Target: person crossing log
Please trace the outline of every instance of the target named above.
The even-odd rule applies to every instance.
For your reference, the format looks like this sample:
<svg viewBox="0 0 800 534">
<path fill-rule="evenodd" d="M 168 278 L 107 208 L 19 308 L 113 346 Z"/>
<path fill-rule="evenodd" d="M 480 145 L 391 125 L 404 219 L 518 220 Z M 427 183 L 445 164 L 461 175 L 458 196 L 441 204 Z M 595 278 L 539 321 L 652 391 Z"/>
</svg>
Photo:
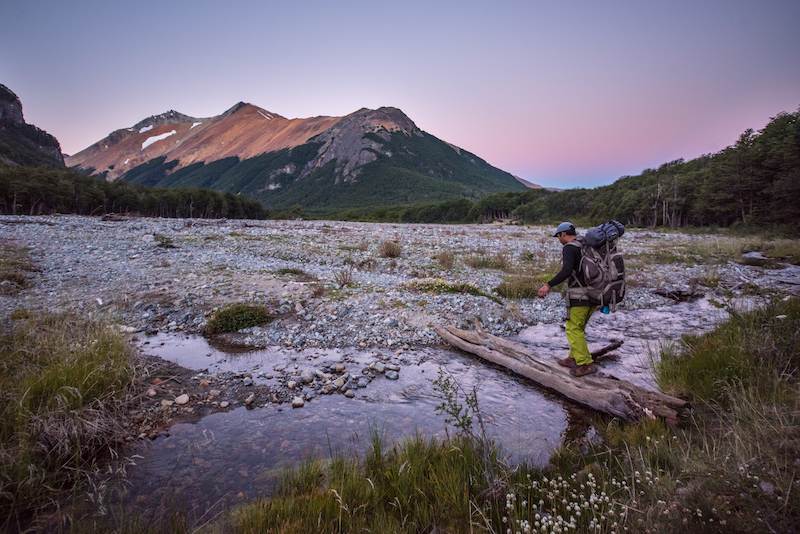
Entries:
<svg viewBox="0 0 800 534">
<path fill-rule="evenodd" d="M 637 422 L 644 418 L 661 418 L 669 425 L 677 425 L 682 413 L 691 409 L 690 402 L 640 387 L 609 375 L 600 374 L 579 378 L 571 376 L 568 370 L 557 363 L 539 357 L 522 345 L 490 334 L 483 329 L 480 323 L 476 318 L 476 331 L 436 326 L 435 330 L 440 337 L 452 345 L 512 371 L 575 402 L 630 422 Z"/>
</svg>

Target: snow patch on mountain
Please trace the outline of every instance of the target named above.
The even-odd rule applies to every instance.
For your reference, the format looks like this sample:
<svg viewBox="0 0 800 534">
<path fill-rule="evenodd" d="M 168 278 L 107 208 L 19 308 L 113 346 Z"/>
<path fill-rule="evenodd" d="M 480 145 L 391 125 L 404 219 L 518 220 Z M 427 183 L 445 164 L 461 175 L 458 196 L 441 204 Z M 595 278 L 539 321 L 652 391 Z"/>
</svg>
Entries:
<svg viewBox="0 0 800 534">
<path fill-rule="evenodd" d="M 166 133 L 156 136 L 150 137 L 142 143 L 142 150 L 143 150 L 154 143 L 167 138 L 168 137 L 177 133 L 176 129 L 170 132 Z"/>
</svg>

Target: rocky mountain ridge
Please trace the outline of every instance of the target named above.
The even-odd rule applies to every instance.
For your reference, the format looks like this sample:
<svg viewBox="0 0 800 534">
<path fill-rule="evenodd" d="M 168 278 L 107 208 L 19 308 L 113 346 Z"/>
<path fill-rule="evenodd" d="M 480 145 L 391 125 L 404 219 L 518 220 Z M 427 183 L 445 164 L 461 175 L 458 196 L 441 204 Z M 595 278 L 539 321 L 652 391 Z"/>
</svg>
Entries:
<svg viewBox="0 0 800 534">
<path fill-rule="evenodd" d="M 25 123 L 21 101 L 17 95 L 4 85 L 0 84 L 0 161 L 11 164 L 22 165 L 56 167 L 64 167 L 64 160 L 60 145 L 56 138 L 33 125 Z"/>
<path fill-rule="evenodd" d="M 122 179 L 134 184 L 161 187 L 197 187 L 243 195 L 260 201 L 269 207 L 285 207 L 297 204 L 316 208 L 374 206 L 433 201 L 463 197 L 476 199 L 494 192 L 524 190 L 525 186 L 509 174 L 491 166 L 477 156 L 425 133 L 399 109 L 385 106 L 374 110 L 364 108 L 343 117 L 321 116 L 303 119 L 290 119 L 251 104 L 240 102 L 219 116 L 207 118 L 196 118 L 173 111 L 147 118 L 132 127 L 119 130 L 68 159 L 66 165 L 109 180 Z"/>
</svg>

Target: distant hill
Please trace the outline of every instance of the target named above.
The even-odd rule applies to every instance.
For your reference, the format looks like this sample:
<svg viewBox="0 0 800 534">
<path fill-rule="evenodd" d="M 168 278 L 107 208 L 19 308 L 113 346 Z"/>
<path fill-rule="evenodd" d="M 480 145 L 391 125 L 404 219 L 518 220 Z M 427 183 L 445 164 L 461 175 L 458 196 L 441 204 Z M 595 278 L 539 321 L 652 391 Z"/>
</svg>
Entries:
<svg viewBox="0 0 800 534">
<path fill-rule="evenodd" d="M 21 102 L 17 95 L 0 83 L 0 161 L 8 164 L 26 166 L 42 166 L 50 168 L 64 168 L 64 161 L 59 142 L 51 135 L 35 126 L 25 123 L 23 115 Z"/>
<path fill-rule="evenodd" d="M 306 208 L 327 209 L 412 204 L 458 198 L 478 199 L 490 193 L 527 190 L 527 186 L 508 173 L 493 167 L 477 156 L 445 142 L 421 130 L 399 109 L 388 107 L 372 110 L 364 108 L 344 117 L 316 117 L 304 119 L 289 119 L 250 104 L 239 103 L 221 115 L 209 118 L 195 118 L 173 111 L 146 119 L 130 128 L 121 129 L 66 160 L 70 167 L 111 180 L 120 179 L 133 184 L 162 187 L 196 187 L 237 194 L 258 200 L 268 207 L 283 208 L 298 204 Z"/>
</svg>

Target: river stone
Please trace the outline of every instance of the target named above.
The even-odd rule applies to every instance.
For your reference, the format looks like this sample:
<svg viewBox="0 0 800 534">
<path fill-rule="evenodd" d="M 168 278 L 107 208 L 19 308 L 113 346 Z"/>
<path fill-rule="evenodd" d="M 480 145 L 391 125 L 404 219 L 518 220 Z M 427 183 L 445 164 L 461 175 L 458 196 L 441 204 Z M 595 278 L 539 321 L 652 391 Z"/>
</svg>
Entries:
<svg viewBox="0 0 800 534">
<path fill-rule="evenodd" d="M 362 377 L 358 379 L 357 386 L 359 388 L 366 388 L 369 383 L 369 380 L 364 377 Z"/>
<path fill-rule="evenodd" d="M 390 363 L 388 364 L 386 364 L 386 369 L 392 371 L 400 371 L 400 366 L 396 364 Z"/>
<path fill-rule="evenodd" d="M 303 397 L 302 397 L 297 396 L 293 398 L 292 403 L 292 407 L 295 408 L 300 408 L 304 406 L 305 404 Z"/>
<path fill-rule="evenodd" d="M 350 398 L 354 398 L 355 396 L 355 392 L 353 389 L 349 389 L 343 394 L 347 397 Z"/>
<path fill-rule="evenodd" d="M 394 370 L 390 370 L 386 372 L 386 378 L 390 380 L 398 380 L 399 378 L 399 373 Z"/>
<path fill-rule="evenodd" d="M 343 363 L 336 363 L 334 366 L 334 371 L 338 373 L 343 373 L 345 370 L 345 364 Z"/>
<path fill-rule="evenodd" d="M 771 496 L 775 493 L 775 487 L 774 485 L 770 483 L 765 481 L 761 481 L 760 483 L 759 481 L 759 489 L 766 494 L 766 495 Z"/>
<path fill-rule="evenodd" d="M 288 388 L 293 390 L 294 389 L 297 387 L 297 382 L 293 380 L 291 380 L 287 382 L 287 386 Z"/>
<path fill-rule="evenodd" d="M 305 384 L 307 384 L 313 382 L 315 374 L 310 370 L 303 370 L 300 376 L 300 383 Z"/>
<path fill-rule="evenodd" d="M 189 401 L 189 395 L 187 394 L 183 394 L 181 395 L 175 399 L 175 403 L 179 405 L 183 405 L 188 403 Z"/>
<path fill-rule="evenodd" d="M 333 385 L 337 388 L 340 388 L 344 386 L 345 385 L 345 381 L 344 379 L 340 377 L 333 381 Z"/>
<path fill-rule="evenodd" d="M 379 373 L 383 373 L 385 370 L 385 365 L 381 362 L 375 362 L 374 366 L 374 370 Z"/>
<path fill-rule="evenodd" d="M 253 384 L 253 381 L 251 377 L 245 377 L 242 382 L 244 386 L 249 386 Z"/>
<path fill-rule="evenodd" d="M 245 404 L 248 405 L 248 406 L 252 404 L 255 399 L 255 395 L 256 394 L 252 393 L 245 399 Z"/>
<path fill-rule="evenodd" d="M 222 401 L 219 406 L 222 408 L 226 408 L 228 407 L 230 403 L 227 401 Z"/>
</svg>

